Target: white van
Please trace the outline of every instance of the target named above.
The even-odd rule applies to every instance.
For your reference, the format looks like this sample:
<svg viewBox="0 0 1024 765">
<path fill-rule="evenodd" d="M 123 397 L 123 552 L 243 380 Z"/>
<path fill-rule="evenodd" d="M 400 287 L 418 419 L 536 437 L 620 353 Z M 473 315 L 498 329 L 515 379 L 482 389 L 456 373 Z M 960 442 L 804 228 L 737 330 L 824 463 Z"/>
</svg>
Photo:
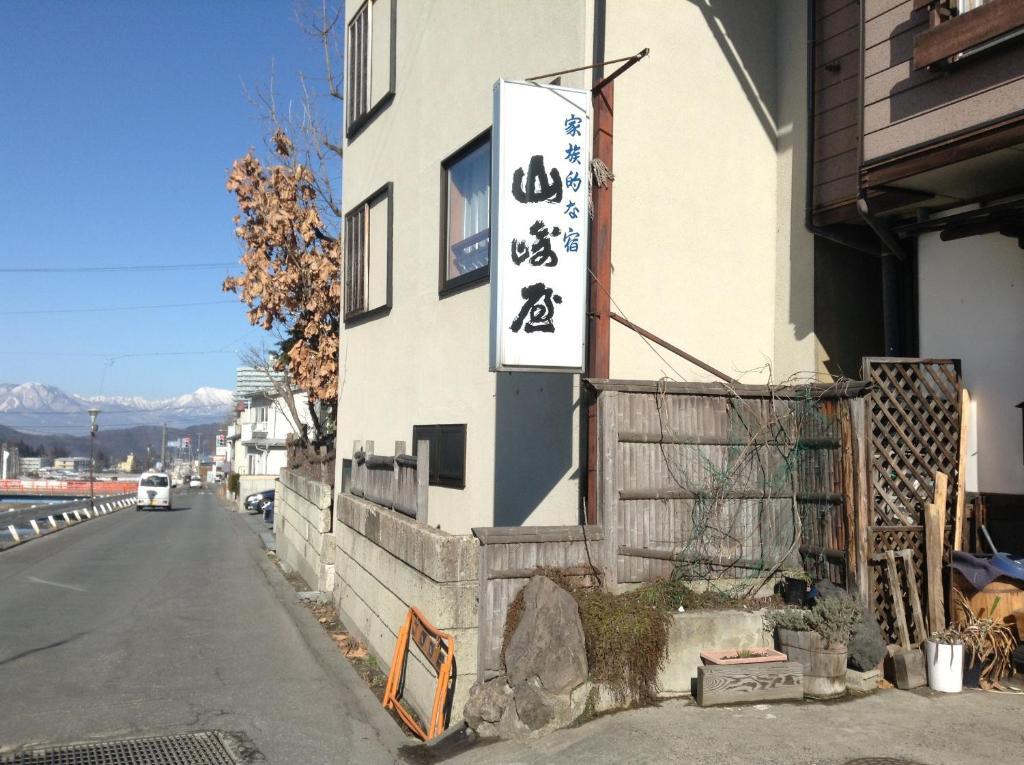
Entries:
<svg viewBox="0 0 1024 765">
<path fill-rule="evenodd" d="M 140 477 L 137 495 L 137 511 L 146 508 L 158 508 L 171 509 L 171 481 L 168 474 L 160 472 L 146 472 Z"/>
</svg>

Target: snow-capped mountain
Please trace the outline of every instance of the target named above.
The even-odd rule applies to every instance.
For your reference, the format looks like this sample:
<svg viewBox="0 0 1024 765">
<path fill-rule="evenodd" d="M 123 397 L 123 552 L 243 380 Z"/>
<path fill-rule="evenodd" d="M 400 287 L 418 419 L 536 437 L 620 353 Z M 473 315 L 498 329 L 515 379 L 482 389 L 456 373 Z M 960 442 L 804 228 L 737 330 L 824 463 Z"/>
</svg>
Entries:
<svg viewBox="0 0 1024 765">
<path fill-rule="evenodd" d="M 0 423 L 27 432 L 35 430 L 79 432 L 89 423 L 87 410 L 94 406 L 101 410 L 100 427 L 115 428 L 164 424 L 173 427 L 182 427 L 221 420 L 231 409 L 233 402 L 232 391 L 204 386 L 191 393 L 169 398 L 152 400 L 136 396 L 100 396 L 86 397 L 67 393 L 59 388 L 39 383 L 0 384 Z"/>
</svg>

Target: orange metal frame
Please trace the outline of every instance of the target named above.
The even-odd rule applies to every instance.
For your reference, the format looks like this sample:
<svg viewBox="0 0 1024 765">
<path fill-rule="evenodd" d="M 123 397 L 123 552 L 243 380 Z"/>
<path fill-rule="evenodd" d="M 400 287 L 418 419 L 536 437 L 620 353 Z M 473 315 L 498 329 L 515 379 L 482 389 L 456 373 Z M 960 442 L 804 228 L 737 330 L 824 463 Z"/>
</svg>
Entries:
<svg viewBox="0 0 1024 765">
<path fill-rule="evenodd" d="M 444 708 L 450 684 L 454 658 L 454 637 L 432 626 L 417 608 L 411 606 L 399 632 L 383 698 L 384 709 L 393 709 L 406 725 L 422 740 L 431 740 L 444 730 Z M 430 718 L 426 731 L 401 704 L 401 695 L 410 639 L 414 642 L 437 673 L 437 684 Z"/>
</svg>

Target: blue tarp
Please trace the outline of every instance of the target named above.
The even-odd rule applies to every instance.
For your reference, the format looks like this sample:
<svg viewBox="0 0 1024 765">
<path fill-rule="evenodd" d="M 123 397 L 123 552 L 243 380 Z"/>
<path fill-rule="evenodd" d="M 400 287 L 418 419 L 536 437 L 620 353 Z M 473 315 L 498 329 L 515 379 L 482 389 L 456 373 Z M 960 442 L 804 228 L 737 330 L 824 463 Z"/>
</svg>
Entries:
<svg viewBox="0 0 1024 765">
<path fill-rule="evenodd" d="M 1024 583 L 1024 563 L 1004 553 L 998 553 L 994 555 L 975 555 L 959 551 L 952 551 L 952 567 L 967 579 L 975 589 L 981 590 L 991 582 L 1000 577 L 1005 577 L 1017 580 Z"/>
</svg>

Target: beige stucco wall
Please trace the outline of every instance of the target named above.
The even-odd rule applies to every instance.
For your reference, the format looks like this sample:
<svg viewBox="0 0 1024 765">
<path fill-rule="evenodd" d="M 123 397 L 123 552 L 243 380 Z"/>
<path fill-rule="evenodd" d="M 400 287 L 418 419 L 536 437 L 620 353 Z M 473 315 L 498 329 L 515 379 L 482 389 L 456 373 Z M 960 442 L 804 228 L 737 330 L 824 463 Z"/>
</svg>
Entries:
<svg viewBox="0 0 1024 765">
<path fill-rule="evenodd" d="M 814 367 L 812 248 L 803 226 L 804 122 L 804 16 L 799 4 L 735 0 L 709 5 L 671 0 L 608 0 L 604 58 L 619 58 L 649 46 L 651 54 L 616 83 L 612 295 L 617 309 L 635 322 L 746 382 L 779 379 Z M 464 490 L 430 488 L 430 519 L 448 531 L 465 534 L 472 526 L 575 523 L 578 517 L 579 415 L 578 379 L 560 375 L 494 374 L 487 371 L 489 289 L 485 284 L 441 299 L 437 294 L 440 162 L 491 125 L 491 87 L 498 77 L 521 78 L 577 66 L 592 61 L 594 10 L 593 0 L 400 3 L 398 5 L 396 94 L 392 103 L 345 148 L 344 205 L 346 210 L 389 181 L 394 183 L 394 241 L 393 307 L 389 315 L 343 329 L 338 430 L 343 452 L 356 440 L 373 439 L 378 453 L 391 453 L 394 440 L 410 441 L 414 424 L 467 423 L 467 478 Z M 706 379 L 706 375 L 665 351 L 660 357 L 638 335 L 612 323 L 611 371 L 612 377 Z M 590 86 L 590 73 L 563 75 L 563 85 Z"/>
<path fill-rule="evenodd" d="M 977 449 L 968 469 L 977 464 L 977 476 L 968 476 L 968 485 L 984 492 L 1024 494 L 1024 458 L 1021 435 L 1021 410 L 1015 407 L 1024 399 L 1024 258 L 1016 240 L 995 234 L 942 242 L 937 233 L 921 236 L 918 251 L 919 297 L 919 344 L 922 357 L 961 358 L 964 383 L 973 398 Z"/>
<path fill-rule="evenodd" d="M 346 147 L 344 166 L 344 206 L 347 210 L 387 182 L 394 182 L 393 308 L 388 316 L 343 329 L 340 354 L 339 441 L 346 452 L 354 440 L 373 440 L 378 453 L 390 453 L 397 439 L 410 443 L 414 424 L 467 423 L 466 488 L 430 488 L 430 522 L 455 533 L 467 533 L 472 526 L 574 523 L 577 517 L 578 385 L 565 375 L 496 375 L 488 371 L 489 287 L 485 284 L 440 299 L 438 295 L 440 162 L 491 126 L 492 84 L 501 77 L 518 79 L 576 66 L 589 59 L 592 13 L 586 0 L 536 0 L 465 2 L 458 0 L 400 3 L 398 8 L 396 93 L 393 102 Z M 567 75 L 563 85 L 583 86 L 583 75 Z M 495 451 L 504 465 L 495 481 Z"/>
<path fill-rule="evenodd" d="M 736 378 L 751 382 L 783 378 L 814 367 L 812 241 L 803 226 L 805 136 L 805 10 L 801 4 L 726 0 L 711 4 L 657 0 L 609 0 L 607 57 L 619 57 L 650 46 L 651 56 L 617 81 L 615 95 L 612 299 L 627 318 Z M 641 337 L 613 322 L 610 372 L 613 377 L 655 379 L 665 376 L 690 380 L 714 378 L 660 348 L 657 355 Z"/>
</svg>

